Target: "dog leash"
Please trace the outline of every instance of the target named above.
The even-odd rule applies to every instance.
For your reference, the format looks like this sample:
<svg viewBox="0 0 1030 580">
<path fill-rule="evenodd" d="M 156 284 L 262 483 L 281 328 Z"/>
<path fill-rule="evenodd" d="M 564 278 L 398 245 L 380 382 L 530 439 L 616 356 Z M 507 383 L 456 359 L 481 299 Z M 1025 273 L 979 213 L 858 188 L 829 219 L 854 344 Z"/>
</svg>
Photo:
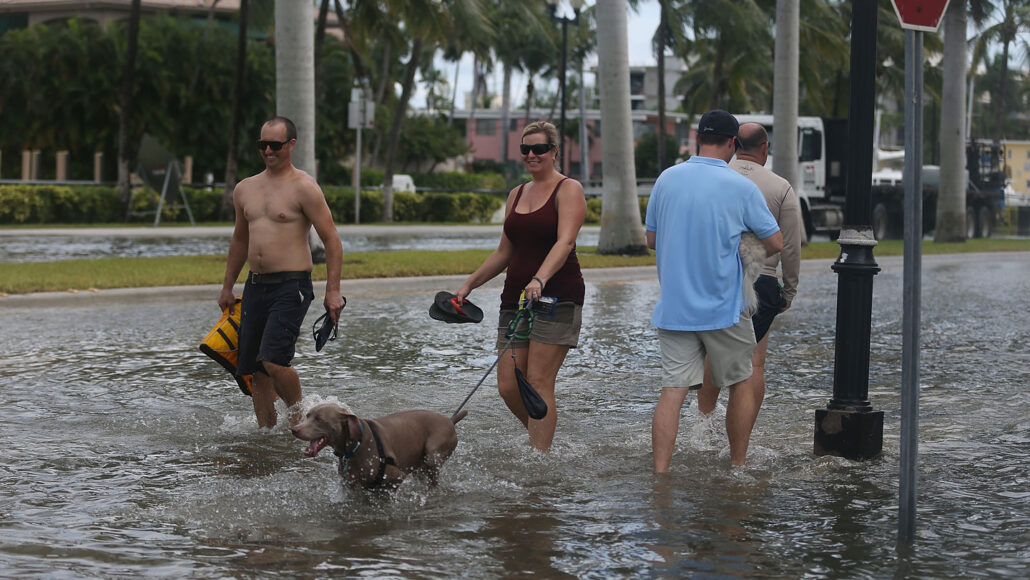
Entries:
<svg viewBox="0 0 1030 580">
<path fill-rule="evenodd" d="M 505 336 L 509 338 L 495 360 L 483 376 L 452 415 L 452 420 L 463 408 L 497 365 L 501 357 L 510 347 L 513 341 L 517 338 L 521 340 L 528 338 L 532 330 L 534 314 L 531 308 L 532 303 L 530 300 L 526 306 L 518 310 L 514 318 L 508 326 L 508 331 Z M 527 317 L 527 329 L 525 333 L 521 334 L 517 332 L 518 324 L 522 317 Z"/>
</svg>

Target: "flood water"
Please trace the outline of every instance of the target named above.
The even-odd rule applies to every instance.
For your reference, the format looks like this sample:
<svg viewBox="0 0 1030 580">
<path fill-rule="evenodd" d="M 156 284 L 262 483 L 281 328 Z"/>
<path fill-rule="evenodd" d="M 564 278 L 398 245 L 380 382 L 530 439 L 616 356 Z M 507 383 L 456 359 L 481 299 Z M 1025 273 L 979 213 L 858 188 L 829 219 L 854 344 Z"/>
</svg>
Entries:
<svg viewBox="0 0 1030 580">
<path fill-rule="evenodd" d="M 685 410 L 671 475 L 657 477 L 651 472 L 650 425 L 660 367 L 656 336 L 648 321 L 658 290 L 652 269 L 631 269 L 615 275 L 589 271 L 581 348 L 572 351 L 558 379 L 559 423 L 554 449 L 545 455 L 530 451 L 527 435 L 496 395 L 492 379 L 473 397 L 458 430 L 460 442 L 434 490 L 411 478 L 388 500 L 342 487 L 331 452 L 309 459 L 284 425 L 260 432 L 246 397 L 196 346 L 217 317 L 215 287 L 171 292 L 111 291 L 91 295 L 0 298 L 0 568 L 5 575 L 55 578 L 148 577 L 597 578 L 679 577 L 942 578 L 1030 576 L 1030 355 L 1026 308 L 1030 287 L 1030 253 L 927 257 L 924 262 L 920 471 L 917 539 L 911 553 L 897 551 L 902 292 L 900 259 L 881 259 L 873 306 L 870 399 L 886 415 L 883 458 L 862 463 L 812 455 L 814 412 L 831 398 L 837 279 L 826 261 L 806 262 L 795 307 L 775 322 L 767 370 L 768 394 L 756 427 L 747 467 L 731 470 L 722 426 L 712 438 L 691 409 Z M 426 314 L 435 290 L 456 288 L 459 277 L 343 283 L 349 300 L 338 340 L 315 354 L 309 330 L 318 308 L 310 313 L 295 362 L 303 380 L 306 407 L 324 401 L 340 402 L 365 418 L 416 407 L 451 414 L 490 365 L 499 288 L 494 284 L 470 296 L 488 314 L 482 325 L 446 325 Z"/>
<path fill-rule="evenodd" d="M 72 230 L 50 229 L 36 230 L 0 229 L 0 262 L 34 262 L 121 257 L 153 257 L 227 254 L 232 227 L 199 227 L 195 228 L 125 228 L 97 230 L 81 229 Z M 447 250 L 496 248 L 500 233 L 500 226 L 415 226 L 402 227 L 360 226 L 338 226 L 344 253 L 392 250 Z M 586 226 L 577 240 L 580 245 L 595 246 L 598 240 L 598 226 Z"/>
</svg>

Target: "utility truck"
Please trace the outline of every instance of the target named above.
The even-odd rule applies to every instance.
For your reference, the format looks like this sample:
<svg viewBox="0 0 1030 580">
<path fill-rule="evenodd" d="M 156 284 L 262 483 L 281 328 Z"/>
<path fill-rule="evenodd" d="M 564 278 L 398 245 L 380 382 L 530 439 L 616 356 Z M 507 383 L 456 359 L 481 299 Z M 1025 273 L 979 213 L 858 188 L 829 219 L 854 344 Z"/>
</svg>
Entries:
<svg viewBox="0 0 1030 580">
<path fill-rule="evenodd" d="M 816 117 L 798 117 L 798 166 L 796 191 L 801 204 L 806 234 L 822 233 L 835 237 L 843 224 L 843 214 L 847 169 L 847 120 Z M 967 146 L 967 168 L 966 217 L 967 237 L 990 237 L 999 216 L 1004 197 L 1004 175 L 998 168 L 998 155 L 988 144 L 972 143 Z M 904 187 L 902 183 L 902 171 L 897 168 L 874 171 L 871 187 L 870 222 L 877 239 L 902 237 Z M 939 167 L 925 166 L 923 170 L 923 233 L 935 228 L 937 194 L 939 185 Z M 741 123 L 751 122 L 763 124 L 773 140 L 773 115 L 736 115 Z M 877 150 L 877 160 L 904 156 L 901 152 L 890 153 Z M 771 154 L 766 166 L 773 167 Z"/>
</svg>

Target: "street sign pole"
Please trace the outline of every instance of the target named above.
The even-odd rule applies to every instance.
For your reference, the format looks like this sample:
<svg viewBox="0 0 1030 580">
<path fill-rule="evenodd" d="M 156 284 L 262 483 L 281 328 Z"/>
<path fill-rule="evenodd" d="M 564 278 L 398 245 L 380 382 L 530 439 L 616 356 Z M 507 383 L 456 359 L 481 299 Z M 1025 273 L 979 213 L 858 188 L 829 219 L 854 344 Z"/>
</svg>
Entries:
<svg viewBox="0 0 1030 580">
<path fill-rule="evenodd" d="M 366 122 L 364 91 L 359 87 L 354 87 L 351 93 L 351 98 L 348 109 L 348 128 L 356 129 L 355 163 L 353 175 L 353 187 L 355 194 L 355 224 L 360 223 L 360 213 L 362 150 L 362 130 Z"/>
<path fill-rule="evenodd" d="M 907 544 L 912 541 L 915 531 L 915 519 L 918 473 L 917 463 L 918 433 L 921 277 L 923 117 L 922 104 L 923 74 L 922 54 L 923 50 L 923 32 L 918 30 L 905 30 L 905 159 L 903 179 L 904 187 L 904 228 L 902 390 L 899 507 L 899 542 Z"/>
<path fill-rule="evenodd" d="M 361 162 L 362 140 L 362 126 L 359 122 L 356 132 L 356 152 L 354 178 L 355 204 L 355 224 L 360 224 L 360 209 L 361 187 Z M 360 100 L 360 105 L 364 104 L 364 100 Z"/>
<path fill-rule="evenodd" d="M 922 201 L 923 127 L 922 95 L 923 89 L 923 32 L 936 32 L 951 0 L 891 0 L 905 34 L 905 161 L 903 178 L 904 194 L 904 230 L 902 384 L 901 408 L 898 547 L 910 546 L 915 534 L 918 469 L 919 358 L 920 352 Z"/>
</svg>

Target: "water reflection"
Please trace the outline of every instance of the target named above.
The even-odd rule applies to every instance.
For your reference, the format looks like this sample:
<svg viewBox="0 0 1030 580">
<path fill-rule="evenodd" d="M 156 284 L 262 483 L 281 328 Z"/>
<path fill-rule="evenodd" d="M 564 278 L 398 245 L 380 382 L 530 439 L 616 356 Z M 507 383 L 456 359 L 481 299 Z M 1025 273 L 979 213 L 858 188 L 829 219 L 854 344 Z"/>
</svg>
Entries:
<svg viewBox="0 0 1030 580">
<path fill-rule="evenodd" d="M 658 291 L 651 273 L 607 280 L 590 272 L 582 346 L 571 352 L 557 383 L 561 419 L 552 454 L 530 452 L 524 429 L 509 415 L 489 381 L 469 402 L 469 417 L 458 426 L 460 441 L 435 490 L 413 477 L 388 501 L 343 487 L 331 453 L 308 459 L 282 426 L 262 433 L 255 426 L 249 401 L 218 367 L 197 352 L 197 342 L 214 321 L 215 291 L 202 299 L 183 293 L 134 300 L 76 296 L 41 307 L 0 300 L 0 448 L 0 566 L 11 575 L 61 577 L 158 576 L 191 577 L 508 577 L 868 577 L 1025 576 L 1029 532 L 1030 400 L 1025 381 L 1030 335 L 1021 297 L 1030 291 L 1030 255 L 929 258 L 924 265 L 924 319 L 918 539 L 911 555 L 895 552 L 900 368 L 901 261 L 883 260 L 875 285 L 870 397 L 886 413 L 883 458 L 864 463 L 811 455 L 815 408 L 826 406 L 832 379 L 836 278 L 825 263 L 806 263 L 796 305 L 776 323 L 768 364 L 768 395 L 753 436 L 750 466 L 730 469 L 721 420 L 700 426 L 693 407 L 685 410 L 671 475 L 656 478 L 651 472 L 650 426 L 660 362 L 649 314 Z M 489 314 L 483 325 L 447 325 L 429 320 L 426 311 L 435 290 L 453 287 L 453 279 L 352 284 L 339 340 L 315 354 L 309 333 L 302 334 L 296 363 L 304 383 L 306 405 L 335 401 L 368 418 L 412 407 L 452 412 L 494 359 L 492 323 L 500 289 L 495 285 L 472 296 Z"/>
<path fill-rule="evenodd" d="M 135 229 L 123 234 L 116 230 L 102 230 L 96 234 L 86 230 L 73 231 L 47 230 L 42 234 L 19 234 L 18 230 L 0 230 L 0 262 L 33 262 L 120 257 L 152 257 L 226 254 L 232 228 L 212 227 L 177 230 L 173 229 L 157 232 Z M 495 249 L 500 235 L 500 227 L 462 227 L 406 226 L 402 228 L 351 227 L 343 226 L 339 230 L 344 252 L 355 252 L 422 249 L 428 250 Z M 587 226 L 581 233 L 577 242 L 581 245 L 596 246 L 598 238 L 598 228 Z M 202 235 L 190 235 L 191 231 L 202 232 Z"/>
</svg>

